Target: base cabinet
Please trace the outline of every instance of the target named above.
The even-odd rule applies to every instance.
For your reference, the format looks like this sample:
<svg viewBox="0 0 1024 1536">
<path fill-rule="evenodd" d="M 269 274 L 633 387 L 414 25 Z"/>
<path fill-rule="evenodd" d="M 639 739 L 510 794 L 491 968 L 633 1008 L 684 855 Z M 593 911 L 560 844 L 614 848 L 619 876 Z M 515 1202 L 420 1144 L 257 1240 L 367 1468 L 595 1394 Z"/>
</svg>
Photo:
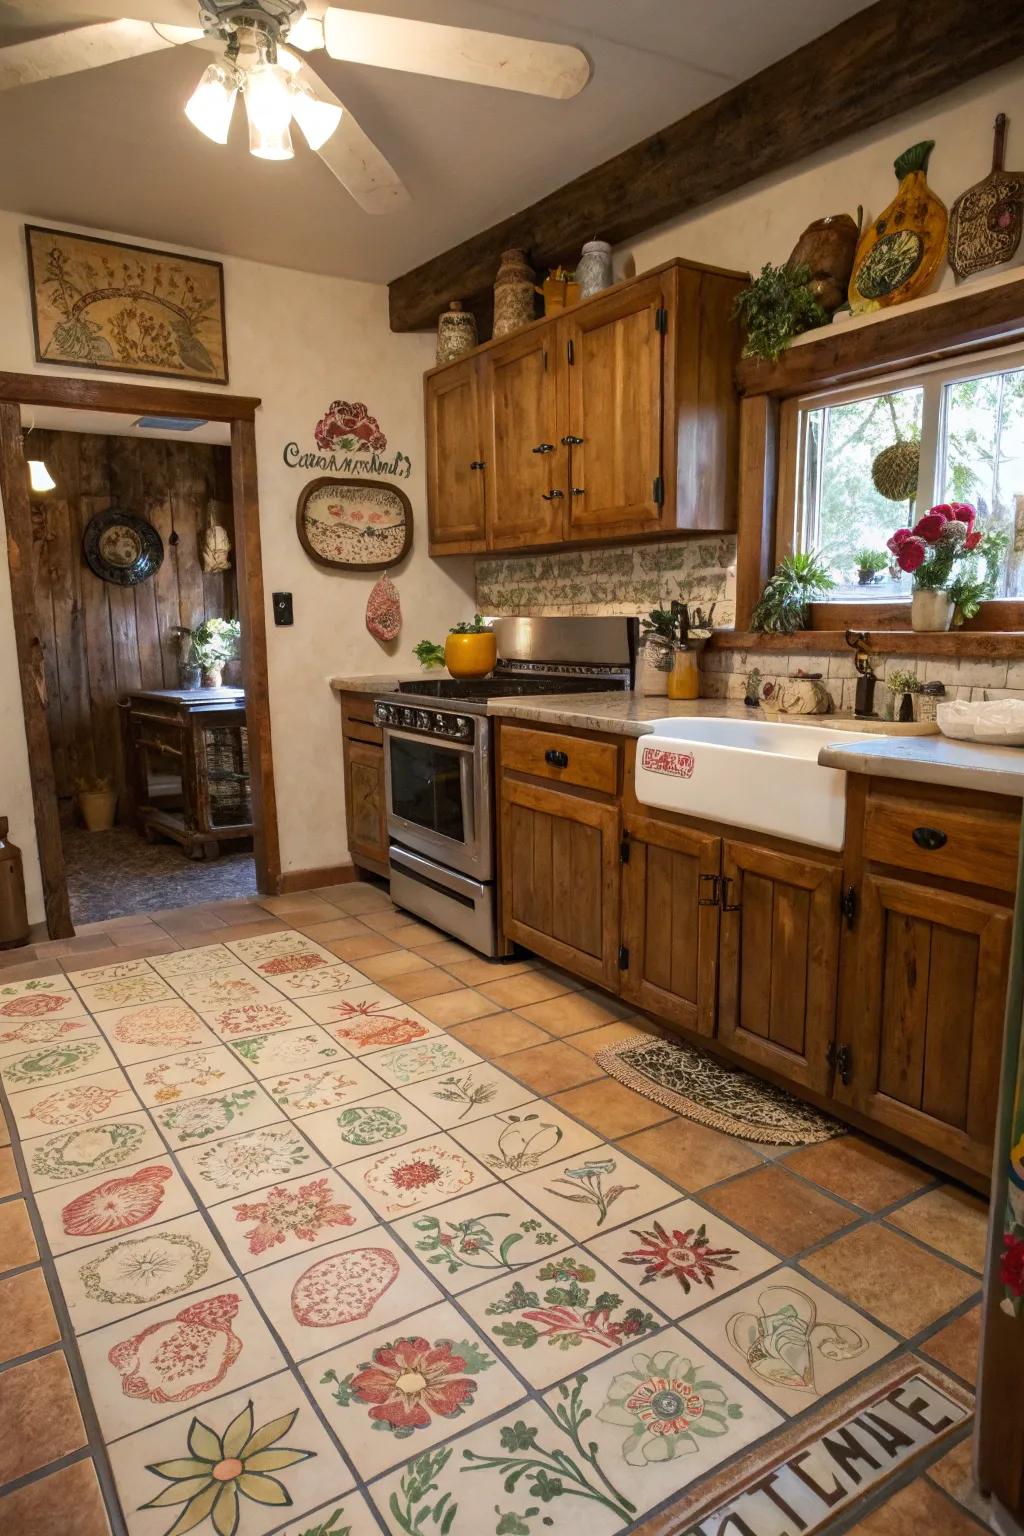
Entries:
<svg viewBox="0 0 1024 1536">
<path fill-rule="evenodd" d="M 366 694 L 342 694 L 342 719 L 344 787 L 349 852 L 354 864 L 383 877 L 388 876 L 389 842 L 386 820 L 385 768 L 382 730 L 373 721 L 373 699 Z"/>
</svg>

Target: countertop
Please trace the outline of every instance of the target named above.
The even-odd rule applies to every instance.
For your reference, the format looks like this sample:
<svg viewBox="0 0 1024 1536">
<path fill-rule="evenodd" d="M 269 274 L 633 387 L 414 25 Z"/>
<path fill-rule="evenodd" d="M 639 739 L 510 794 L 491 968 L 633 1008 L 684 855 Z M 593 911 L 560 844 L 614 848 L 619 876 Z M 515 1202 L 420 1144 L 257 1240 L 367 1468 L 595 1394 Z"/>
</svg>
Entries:
<svg viewBox="0 0 1024 1536">
<path fill-rule="evenodd" d="M 979 792 L 1024 797 L 1024 749 L 958 741 L 939 735 L 924 737 L 883 737 L 871 742 L 862 741 L 825 746 L 818 755 L 821 764 L 847 771 L 969 789 Z"/>
</svg>

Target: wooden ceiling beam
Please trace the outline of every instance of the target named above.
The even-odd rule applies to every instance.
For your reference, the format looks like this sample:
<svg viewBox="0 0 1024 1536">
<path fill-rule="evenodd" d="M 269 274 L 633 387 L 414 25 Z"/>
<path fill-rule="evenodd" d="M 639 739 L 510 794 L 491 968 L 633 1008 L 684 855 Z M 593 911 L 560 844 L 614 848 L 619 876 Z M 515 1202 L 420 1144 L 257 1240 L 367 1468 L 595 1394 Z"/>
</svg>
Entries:
<svg viewBox="0 0 1024 1536">
<path fill-rule="evenodd" d="M 490 292 L 501 251 L 510 246 L 526 247 L 536 268 L 576 262 L 582 242 L 596 234 L 617 244 L 818 152 L 846 137 L 906 111 L 1024 54 L 1024 7 L 1019 0 L 995 0 L 969 5 L 960 0 L 881 0 L 666 128 L 582 175 L 527 208 L 424 263 L 389 284 L 390 328 L 400 332 L 432 328 L 450 299 L 457 298 L 479 314 L 489 312 Z M 836 207 L 857 202 L 858 187 L 836 187 Z"/>
</svg>

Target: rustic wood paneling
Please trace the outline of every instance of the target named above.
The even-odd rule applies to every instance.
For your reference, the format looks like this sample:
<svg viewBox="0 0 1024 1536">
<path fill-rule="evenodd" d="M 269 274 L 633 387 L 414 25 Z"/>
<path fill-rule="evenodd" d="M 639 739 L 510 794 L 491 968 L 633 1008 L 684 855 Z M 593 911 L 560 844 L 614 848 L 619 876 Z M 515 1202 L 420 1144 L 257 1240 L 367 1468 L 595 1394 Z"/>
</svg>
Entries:
<svg viewBox="0 0 1024 1536">
<path fill-rule="evenodd" d="M 43 457 L 57 485 L 55 492 L 31 496 L 36 609 L 47 688 L 47 710 L 57 792 L 63 821 L 71 819 L 76 780 L 109 776 L 119 791 L 124 788 L 118 699 L 131 689 L 177 687 L 179 680 L 172 628 L 180 623 L 191 628 L 205 617 L 234 617 L 238 611 L 235 572 L 203 574 L 196 540 L 212 514 L 233 533 L 230 454 L 226 446 L 35 430 L 31 442 L 33 456 Z M 97 578 L 83 561 L 82 537 L 89 518 L 113 505 L 146 518 L 160 531 L 166 556 L 156 577 L 133 588 L 120 588 Z"/>
</svg>

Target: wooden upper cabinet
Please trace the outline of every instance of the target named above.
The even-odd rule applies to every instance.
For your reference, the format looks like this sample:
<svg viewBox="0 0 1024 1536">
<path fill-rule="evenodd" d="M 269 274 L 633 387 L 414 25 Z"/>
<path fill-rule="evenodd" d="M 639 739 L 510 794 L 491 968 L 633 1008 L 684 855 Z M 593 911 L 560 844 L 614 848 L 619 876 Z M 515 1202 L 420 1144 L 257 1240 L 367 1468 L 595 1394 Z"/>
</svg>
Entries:
<svg viewBox="0 0 1024 1536">
<path fill-rule="evenodd" d="M 564 535 L 564 510 L 566 503 L 566 453 L 559 441 L 559 411 L 554 338 L 548 328 L 531 328 L 486 352 L 480 357 L 486 467 L 485 483 L 487 545 L 493 549 L 560 542 Z"/>
<path fill-rule="evenodd" d="M 425 383 L 425 424 L 430 547 L 432 553 L 456 553 L 480 551 L 485 548 L 485 467 L 479 393 L 479 378 L 476 358 L 466 358 L 427 376 Z"/>
</svg>

